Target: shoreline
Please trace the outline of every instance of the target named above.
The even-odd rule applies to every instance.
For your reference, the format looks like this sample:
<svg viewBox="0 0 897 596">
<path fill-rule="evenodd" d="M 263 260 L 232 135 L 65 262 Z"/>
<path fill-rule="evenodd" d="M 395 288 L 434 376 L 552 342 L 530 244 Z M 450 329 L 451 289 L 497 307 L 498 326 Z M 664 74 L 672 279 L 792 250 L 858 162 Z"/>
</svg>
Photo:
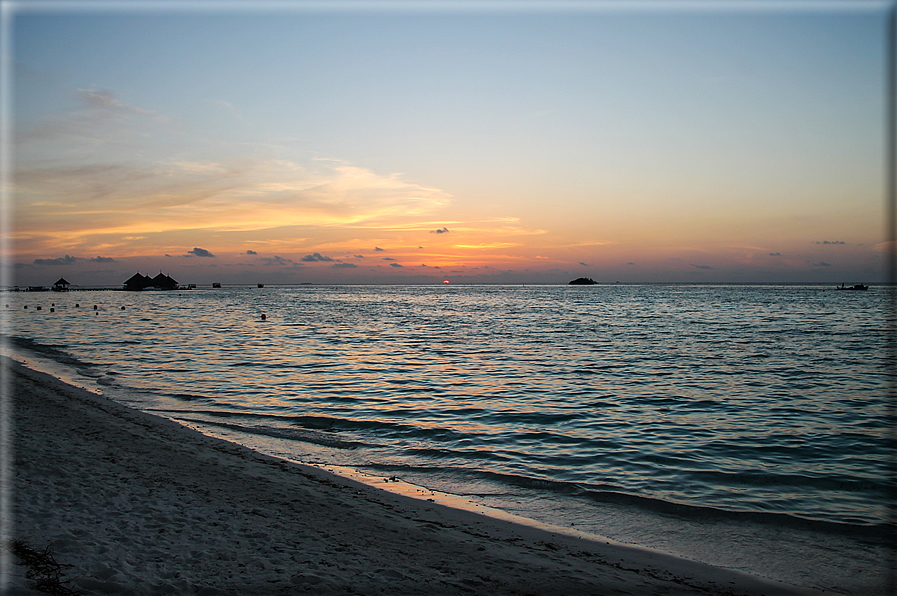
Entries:
<svg viewBox="0 0 897 596">
<path fill-rule="evenodd" d="M 275 593 L 532 594 L 643 594 L 809 594 L 818 593 L 636 547 L 587 539 L 524 525 L 389 492 L 325 470 L 266 456 L 241 446 L 207 436 L 172 421 L 130 408 L 3 358 L 13 408 L 15 525 L 12 535 L 40 551 L 47 546 L 64 569 L 63 582 L 82 592 L 239 594 L 244 593 Z"/>
</svg>

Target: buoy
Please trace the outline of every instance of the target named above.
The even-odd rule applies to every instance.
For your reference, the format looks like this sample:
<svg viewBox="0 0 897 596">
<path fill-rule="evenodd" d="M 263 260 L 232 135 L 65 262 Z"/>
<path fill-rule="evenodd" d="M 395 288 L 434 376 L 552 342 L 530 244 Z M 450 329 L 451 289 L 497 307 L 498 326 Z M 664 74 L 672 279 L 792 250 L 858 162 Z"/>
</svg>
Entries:
<svg viewBox="0 0 897 596">
<path fill-rule="evenodd" d="M 121 310 L 126 310 L 125 307 L 126 306 L 121 306 Z"/>
<path fill-rule="evenodd" d="M 266 320 L 266 314 L 262 314 L 261 317 L 262 320 Z"/>
<path fill-rule="evenodd" d="M 27 309 L 29 307 L 26 305 L 25 304 L 24 309 Z"/>
<path fill-rule="evenodd" d="M 97 310 L 98 308 L 97 304 L 96 306 L 95 304 L 93 307 L 94 310 Z"/>
<path fill-rule="evenodd" d="M 42 307 L 41 306 L 37 306 L 36 309 L 38 310 L 42 310 Z"/>
<path fill-rule="evenodd" d="M 76 302 L 75 307 L 80 307 L 80 305 L 81 304 L 77 303 Z"/>
<path fill-rule="evenodd" d="M 55 312 L 55 308 L 52 308 L 51 306 L 50 311 L 51 312 Z"/>
</svg>

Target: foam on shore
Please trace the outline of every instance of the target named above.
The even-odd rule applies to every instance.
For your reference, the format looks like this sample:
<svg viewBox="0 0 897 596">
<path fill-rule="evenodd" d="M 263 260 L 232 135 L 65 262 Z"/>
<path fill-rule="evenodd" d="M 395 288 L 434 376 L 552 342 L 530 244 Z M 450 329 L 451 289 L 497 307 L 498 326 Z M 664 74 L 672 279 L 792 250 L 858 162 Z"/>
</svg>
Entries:
<svg viewBox="0 0 897 596">
<path fill-rule="evenodd" d="M 815 593 L 648 550 L 520 524 L 377 489 L 357 479 L 270 457 L 120 404 L 3 358 L 14 414 L 14 536 L 39 549 L 49 546 L 57 561 L 66 566 L 64 580 L 83 593 L 124 593 L 267 594 L 309 592 L 319 594 L 368 593 L 437 594 L 588 594 L 806 594 Z"/>
</svg>

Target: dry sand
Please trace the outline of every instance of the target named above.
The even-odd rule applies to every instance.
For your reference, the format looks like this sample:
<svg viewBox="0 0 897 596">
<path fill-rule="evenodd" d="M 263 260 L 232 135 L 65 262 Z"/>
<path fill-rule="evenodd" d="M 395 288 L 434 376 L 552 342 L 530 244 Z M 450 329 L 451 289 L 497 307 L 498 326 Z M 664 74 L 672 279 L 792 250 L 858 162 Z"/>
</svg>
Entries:
<svg viewBox="0 0 897 596">
<path fill-rule="evenodd" d="M 206 436 L 166 419 L 136 411 L 3 358 L 14 415 L 14 536 L 40 551 L 49 546 L 56 561 L 64 566 L 64 585 L 85 594 L 429 594 L 535 594 L 627 594 L 637 596 L 653 594 L 802 594 L 810 592 L 645 550 L 528 527 L 383 491 L 319 469 L 266 457 L 240 446 Z M 5 572 L 8 593 L 25 593 L 22 566 L 13 566 Z"/>
</svg>

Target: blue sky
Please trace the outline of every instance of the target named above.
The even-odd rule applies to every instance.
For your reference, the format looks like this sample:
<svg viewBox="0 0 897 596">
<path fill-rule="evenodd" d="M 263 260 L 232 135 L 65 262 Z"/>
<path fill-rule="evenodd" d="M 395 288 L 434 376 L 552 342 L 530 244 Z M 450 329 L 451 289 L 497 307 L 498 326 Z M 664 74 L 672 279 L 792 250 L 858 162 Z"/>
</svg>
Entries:
<svg viewBox="0 0 897 596">
<path fill-rule="evenodd" d="M 208 2 L 135 11 L 135 4 L 65 5 L 17 4 L 11 20 L 14 180 L 13 275 L 24 284 L 51 283 L 62 273 L 73 283 L 117 283 L 128 271 L 164 269 L 183 282 L 253 282 L 263 274 L 272 283 L 327 282 L 562 282 L 584 274 L 604 281 L 872 281 L 884 278 L 885 3 L 576 3 L 561 10 L 545 4 L 346 4 L 331 9 L 318 4 L 227 4 Z"/>
</svg>

